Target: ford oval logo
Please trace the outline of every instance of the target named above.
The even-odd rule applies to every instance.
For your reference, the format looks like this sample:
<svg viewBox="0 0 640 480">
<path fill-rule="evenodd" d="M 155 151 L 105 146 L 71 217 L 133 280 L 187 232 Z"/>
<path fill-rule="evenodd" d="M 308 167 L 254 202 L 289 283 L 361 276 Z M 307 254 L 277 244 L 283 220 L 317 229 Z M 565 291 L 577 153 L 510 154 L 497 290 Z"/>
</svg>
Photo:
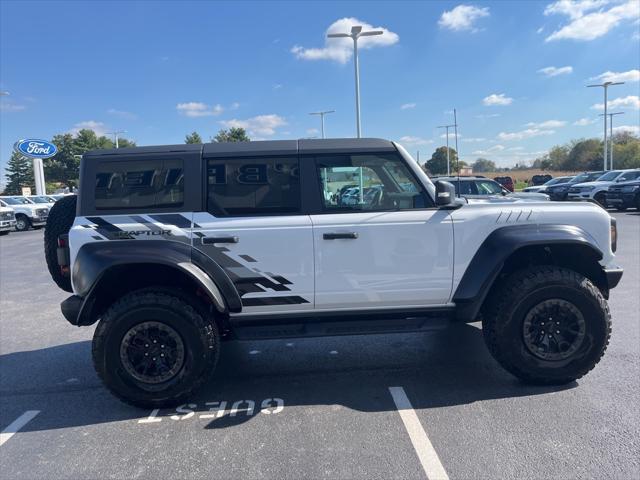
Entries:
<svg viewBox="0 0 640 480">
<path fill-rule="evenodd" d="M 14 149 L 25 156 L 33 158 L 39 158 L 43 159 L 55 156 L 57 152 L 57 148 L 54 144 L 44 140 L 36 139 L 24 139 L 16 142 Z"/>
</svg>

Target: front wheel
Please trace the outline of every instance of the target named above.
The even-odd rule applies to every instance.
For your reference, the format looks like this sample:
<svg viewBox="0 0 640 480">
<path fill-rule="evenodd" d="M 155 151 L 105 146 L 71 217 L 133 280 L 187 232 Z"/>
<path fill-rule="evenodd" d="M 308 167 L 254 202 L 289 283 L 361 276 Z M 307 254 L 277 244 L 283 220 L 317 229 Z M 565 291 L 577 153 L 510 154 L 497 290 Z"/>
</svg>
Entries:
<svg viewBox="0 0 640 480">
<path fill-rule="evenodd" d="M 603 192 L 599 192 L 601 193 L 596 194 L 594 198 L 594 200 L 604 208 L 608 207 L 607 206 L 606 198 L 606 194 Z"/>
<path fill-rule="evenodd" d="M 15 229 L 18 231 L 27 231 L 31 227 L 31 223 L 29 219 L 29 218 L 24 215 L 17 215 L 16 218 L 16 224 Z"/>
<path fill-rule="evenodd" d="M 610 338 L 611 322 L 608 306 L 600 291 L 588 279 L 574 271 L 553 266 L 537 266 L 518 271 L 509 276 L 491 295 L 483 320 L 483 332 L 486 343 L 493 356 L 505 369 L 526 382 L 537 384 L 564 384 L 580 378 L 594 368 L 604 354 Z"/>
<path fill-rule="evenodd" d="M 105 385 L 112 393 L 123 401 L 138 407 L 153 408 L 174 406 L 180 404 L 204 384 L 213 372 L 218 359 L 219 347 L 219 334 L 215 324 L 205 319 L 189 300 L 176 293 L 161 291 L 144 290 L 131 293 L 123 297 L 108 309 L 97 326 L 93 341 L 93 358 L 95 369 Z"/>
</svg>

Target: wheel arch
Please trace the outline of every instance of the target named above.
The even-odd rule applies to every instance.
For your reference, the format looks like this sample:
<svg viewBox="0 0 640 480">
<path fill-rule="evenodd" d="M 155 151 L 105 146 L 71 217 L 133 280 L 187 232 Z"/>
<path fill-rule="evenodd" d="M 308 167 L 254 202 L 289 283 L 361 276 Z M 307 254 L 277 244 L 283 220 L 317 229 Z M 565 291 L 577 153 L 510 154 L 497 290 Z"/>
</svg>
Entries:
<svg viewBox="0 0 640 480">
<path fill-rule="evenodd" d="M 223 269 L 210 259 L 187 244 L 178 242 L 131 240 L 88 243 L 81 247 L 74 262 L 72 276 L 75 293 L 83 299 L 76 325 L 89 325 L 95 322 L 102 312 L 120 296 L 134 290 L 152 286 L 157 287 L 172 287 L 195 293 L 206 303 L 210 303 L 218 313 L 223 315 L 241 310 L 241 302 L 237 291 Z"/>
<path fill-rule="evenodd" d="M 589 234 L 579 227 L 567 225 L 518 225 L 499 228 L 487 237 L 473 257 L 456 289 L 452 299 L 456 306 L 456 316 L 458 320 L 469 322 L 476 320 L 489 293 L 501 280 L 514 271 L 528 266 L 550 264 L 564 267 L 575 271 L 590 279 L 602 292 L 608 298 L 608 289 L 607 278 L 599 262 L 603 257 L 603 253 Z"/>
</svg>

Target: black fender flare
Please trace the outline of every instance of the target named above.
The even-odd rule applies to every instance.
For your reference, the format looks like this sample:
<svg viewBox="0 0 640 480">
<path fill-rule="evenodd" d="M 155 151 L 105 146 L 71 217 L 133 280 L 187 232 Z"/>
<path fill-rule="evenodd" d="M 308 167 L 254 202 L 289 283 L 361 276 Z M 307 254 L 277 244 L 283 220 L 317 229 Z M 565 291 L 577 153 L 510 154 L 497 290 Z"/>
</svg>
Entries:
<svg viewBox="0 0 640 480">
<path fill-rule="evenodd" d="M 530 246 L 577 245 L 588 248 L 599 262 L 604 256 L 592 236 L 579 227 L 570 225 L 542 224 L 534 225 L 516 225 L 501 227 L 493 231 L 483 242 L 467 267 L 455 291 L 452 300 L 456 305 L 456 319 L 468 322 L 475 321 L 482 305 L 487 295 L 502 269 L 507 259 L 519 249 Z"/>
<path fill-rule="evenodd" d="M 131 264 L 157 264 L 174 268 L 186 274 L 199 284 L 202 289 L 206 292 L 218 311 L 225 314 L 229 312 L 236 313 L 242 311 L 242 304 L 237 290 L 225 271 L 215 262 L 201 251 L 184 242 L 153 240 L 119 240 L 115 241 L 87 243 L 80 248 L 75 258 L 72 273 L 73 284 L 76 295 L 84 300 L 77 319 L 78 325 L 85 325 L 92 320 L 83 318 L 86 311 L 90 310 L 94 301 L 93 294 L 101 279 L 108 270 L 117 266 Z"/>
</svg>

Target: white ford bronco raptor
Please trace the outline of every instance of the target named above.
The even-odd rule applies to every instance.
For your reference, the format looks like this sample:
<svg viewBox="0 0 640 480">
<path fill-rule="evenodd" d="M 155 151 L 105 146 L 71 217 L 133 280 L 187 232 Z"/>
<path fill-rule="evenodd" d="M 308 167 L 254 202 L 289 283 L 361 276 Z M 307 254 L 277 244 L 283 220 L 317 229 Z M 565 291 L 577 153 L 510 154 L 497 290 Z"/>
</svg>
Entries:
<svg viewBox="0 0 640 480">
<path fill-rule="evenodd" d="M 63 198 L 52 207 L 45 232 L 45 252 L 51 276 L 61 288 L 73 293 L 61 306 L 65 318 L 74 326 L 96 325 L 92 349 L 95 368 L 106 386 L 119 398 L 134 405 L 154 408 L 181 403 L 206 382 L 216 367 L 221 340 L 403 332 L 434 329 L 450 323 L 482 321 L 485 340 L 491 353 L 504 368 L 525 381 L 540 384 L 563 384 L 581 377 L 597 364 L 609 344 L 611 321 L 606 299 L 623 274 L 614 263 L 616 224 L 606 211 L 594 204 L 535 202 L 470 204 L 456 197 L 453 185 L 439 180 L 434 185 L 404 149 L 391 141 L 376 139 L 330 139 L 165 146 L 93 151 L 82 156 L 79 195 Z M 339 201 L 341 189 L 358 187 L 358 199 L 347 204 Z"/>
</svg>

